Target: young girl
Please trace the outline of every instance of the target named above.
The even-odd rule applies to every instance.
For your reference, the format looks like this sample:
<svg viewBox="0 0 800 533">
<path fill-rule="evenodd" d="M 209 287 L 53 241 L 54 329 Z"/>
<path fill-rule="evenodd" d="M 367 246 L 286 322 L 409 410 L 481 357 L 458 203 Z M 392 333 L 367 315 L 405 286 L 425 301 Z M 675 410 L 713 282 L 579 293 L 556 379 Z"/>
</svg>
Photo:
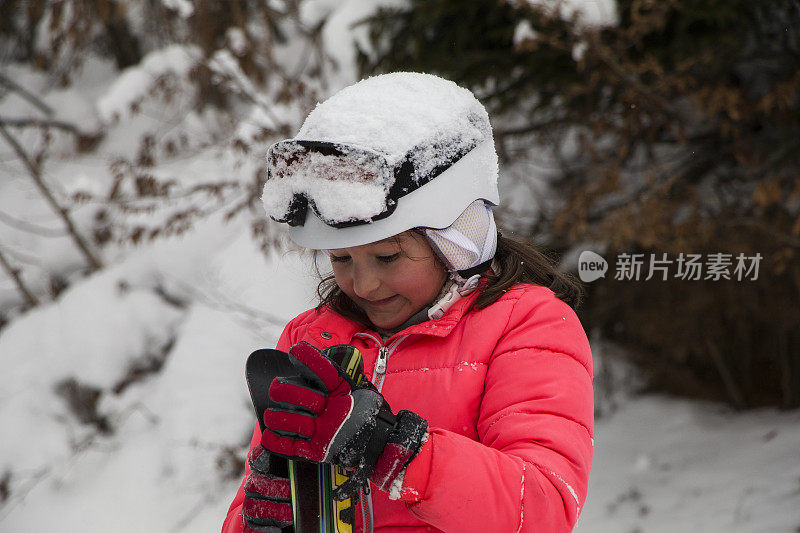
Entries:
<svg viewBox="0 0 800 533">
<path fill-rule="evenodd" d="M 356 531 L 566 532 L 572 529 L 585 500 L 592 453 L 593 417 L 592 364 L 588 340 L 570 305 L 576 304 L 581 291 L 530 245 L 502 237 L 495 227 L 491 206 L 499 204 L 497 159 L 487 112 L 469 91 L 433 75 L 398 73 L 369 78 L 343 90 L 315 108 L 295 138 L 272 145 L 268 157 L 269 172 L 263 199 L 268 215 L 288 225 L 290 237 L 301 246 L 327 253 L 334 273 L 319 284 L 320 304 L 290 321 L 277 343 L 305 378 L 305 382 L 273 381 L 268 394 L 285 408 L 266 411 L 264 435 L 256 425 L 243 484 L 230 507 L 222 532 L 279 531 L 292 523 L 288 480 L 266 474 L 270 452 L 353 468 L 358 479 L 370 479 L 356 509 Z M 360 350 L 372 387 L 353 387 L 319 351 L 337 344 L 351 344 Z"/>
</svg>

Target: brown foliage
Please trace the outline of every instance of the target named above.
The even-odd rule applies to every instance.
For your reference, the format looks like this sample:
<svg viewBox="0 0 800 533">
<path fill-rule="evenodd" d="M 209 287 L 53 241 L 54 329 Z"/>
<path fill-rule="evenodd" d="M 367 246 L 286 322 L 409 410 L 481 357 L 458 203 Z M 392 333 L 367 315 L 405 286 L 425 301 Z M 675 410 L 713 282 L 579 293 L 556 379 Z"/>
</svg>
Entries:
<svg viewBox="0 0 800 533">
<path fill-rule="evenodd" d="M 369 21 L 374 51 L 361 57 L 366 71 L 410 69 L 436 72 L 472 87 L 493 112 L 498 149 L 510 167 L 530 156 L 530 147 L 550 155 L 554 167 L 548 179 L 555 197 L 533 203 L 541 210 L 531 214 L 524 230 L 558 251 L 598 242 L 609 260 L 621 253 L 744 253 L 764 256 L 758 282 L 644 282 L 603 280 L 591 283 L 585 306 L 586 324 L 642 350 L 645 365 L 662 371 L 658 383 L 671 391 L 694 380 L 712 395 L 741 407 L 768 403 L 800 407 L 800 349 L 797 337 L 798 262 L 800 251 L 800 11 L 797 0 L 762 1 L 672 0 L 619 0 L 616 26 L 594 27 L 562 18 L 558 12 L 523 2 L 476 1 L 463 10 L 458 2 L 412 0 L 408 8 L 384 9 Z M 534 30 L 526 39 L 514 41 L 515 28 L 523 20 Z M 461 9 L 463 26 L 447 23 Z"/>
</svg>

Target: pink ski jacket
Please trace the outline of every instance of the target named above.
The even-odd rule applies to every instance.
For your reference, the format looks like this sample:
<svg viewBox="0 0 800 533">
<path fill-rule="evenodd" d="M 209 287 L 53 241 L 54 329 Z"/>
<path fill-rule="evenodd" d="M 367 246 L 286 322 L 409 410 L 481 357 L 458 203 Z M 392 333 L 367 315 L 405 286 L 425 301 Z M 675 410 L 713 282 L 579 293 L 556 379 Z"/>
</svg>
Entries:
<svg viewBox="0 0 800 533">
<path fill-rule="evenodd" d="M 288 323 L 276 347 L 284 351 L 301 339 L 321 348 L 342 343 L 354 344 L 363 354 L 366 374 L 387 399 L 393 410 L 410 409 L 429 420 L 429 438 L 407 469 L 398 501 L 373 486 L 356 510 L 357 531 L 403 532 L 430 531 L 460 532 L 571 532 L 585 499 L 591 463 L 593 440 L 592 362 L 589 342 L 575 313 L 550 290 L 541 286 L 517 285 L 485 309 L 466 311 L 477 292 L 456 302 L 442 318 L 410 326 L 383 342 L 379 335 L 331 311 L 308 310 Z M 222 533 L 239 533 L 243 530 L 241 512 L 244 494 L 241 486 L 224 521 Z M 251 446 L 261 441 L 257 425 Z"/>
</svg>

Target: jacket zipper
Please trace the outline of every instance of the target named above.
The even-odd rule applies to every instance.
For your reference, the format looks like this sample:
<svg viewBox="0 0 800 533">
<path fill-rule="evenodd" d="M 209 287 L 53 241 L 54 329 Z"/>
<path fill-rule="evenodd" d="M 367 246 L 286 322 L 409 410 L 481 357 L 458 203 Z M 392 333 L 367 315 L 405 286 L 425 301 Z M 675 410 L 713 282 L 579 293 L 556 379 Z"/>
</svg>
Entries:
<svg viewBox="0 0 800 533">
<path fill-rule="evenodd" d="M 375 385 L 379 392 L 382 390 L 383 382 L 387 368 L 389 356 L 394 352 L 399 345 L 408 335 L 403 336 L 398 338 L 389 345 L 385 345 L 381 342 L 380 338 L 368 333 L 360 332 L 353 335 L 356 337 L 368 338 L 374 341 L 377 345 L 379 349 L 378 354 L 371 381 Z M 377 378 L 380 377 L 380 381 L 376 383 Z"/>
<path fill-rule="evenodd" d="M 385 346 L 381 346 L 379 350 L 375 368 L 376 372 L 381 375 L 385 374 L 388 355 L 389 349 Z"/>
<path fill-rule="evenodd" d="M 384 345 L 379 338 L 367 333 L 360 332 L 353 335 L 372 339 L 379 347 L 378 354 L 371 382 L 376 386 L 379 393 L 382 389 L 388 364 L 388 357 L 394 352 L 397 347 L 407 336 L 400 337 L 389 346 Z M 371 491 L 366 491 L 362 490 L 363 497 L 362 502 L 362 521 L 363 533 L 373 533 L 373 508 L 371 495 Z M 376 385 L 375 380 L 380 375 L 380 381 Z M 368 511 L 365 515 L 365 506 Z"/>
<path fill-rule="evenodd" d="M 371 491 L 366 490 L 363 486 L 361 490 L 364 499 L 362 501 L 362 533 L 373 533 L 373 511 L 372 506 Z M 367 510 L 365 513 L 365 506 Z M 367 482 L 367 488 L 369 483 Z"/>
</svg>

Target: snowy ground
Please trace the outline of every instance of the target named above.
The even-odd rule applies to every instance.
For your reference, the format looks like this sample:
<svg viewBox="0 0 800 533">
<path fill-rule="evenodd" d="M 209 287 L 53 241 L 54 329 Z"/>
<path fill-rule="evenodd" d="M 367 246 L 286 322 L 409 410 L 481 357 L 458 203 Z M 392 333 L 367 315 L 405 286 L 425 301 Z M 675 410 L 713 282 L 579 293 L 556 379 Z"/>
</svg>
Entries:
<svg viewBox="0 0 800 533">
<path fill-rule="evenodd" d="M 687 402 L 654 396 L 636 398 L 625 402 L 615 414 L 596 423 L 595 452 L 588 499 L 576 531 L 605 533 L 662 532 L 800 532 L 800 413 L 780 413 L 768 410 L 737 415 L 720 406 Z"/>
<path fill-rule="evenodd" d="M 62 531 L 67 532 L 180 532 L 217 530 L 239 481 L 236 474 L 253 422 L 242 374 L 245 356 L 255 347 L 272 345 L 280 328 L 267 314 L 283 321 L 309 305 L 314 284 L 307 259 L 294 252 L 263 261 L 241 228 L 220 226 L 134 253 L 117 266 L 74 285 L 58 301 L 20 317 L 0 333 L 0 425 L 3 429 L 2 470 L 11 472 L 10 497 L 0 508 L 0 530 L 12 532 Z M 800 413 L 765 411 L 737 414 L 719 406 L 656 397 L 617 394 L 611 404 L 605 395 L 597 400 L 603 414 L 598 418 L 590 493 L 577 530 L 583 532 L 797 532 L 800 524 Z M 103 391 L 96 412 L 106 418 L 112 432 L 106 435 L 78 421 L 54 386 L 69 376 Z M 162 371 L 115 394 L 112 389 L 143 353 L 156 353 L 166 342 L 173 342 Z M 194 299 L 186 308 L 161 301 L 150 289 L 155 280 Z M 603 365 L 610 348 L 596 340 L 599 365 Z M 209 238 L 216 244 L 217 250 L 208 256 Z"/>
<path fill-rule="evenodd" d="M 242 453 L 252 431 L 253 417 L 243 377 L 244 359 L 254 348 L 273 345 L 284 321 L 308 306 L 309 277 L 304 276 L 299 254 L 289 254 L 278 262 L 264 262 L 242 228 L 220 226 L 131 255 L 127 260 L 68 289 L 56 302 L 17 318 L 0 333 L 0 425 L 3 429 L 0 470 L 9 473 L 9 499 L 0 506 L 0 531 L 212 531 L 218 528 L 238 482 Z M 98 426 L 79 422 L 60 383 L 70 379 L 101 392 L 94 418 L 104 420 L 110 431 L 104 435 Z M 167 350 L 169 354 L 161 370 L 117 392 L 132 367 L 141 367 Z M 157 296 L 152 289 L 156 284 L 192 303 L 178 307 Z"/>
</svg>

